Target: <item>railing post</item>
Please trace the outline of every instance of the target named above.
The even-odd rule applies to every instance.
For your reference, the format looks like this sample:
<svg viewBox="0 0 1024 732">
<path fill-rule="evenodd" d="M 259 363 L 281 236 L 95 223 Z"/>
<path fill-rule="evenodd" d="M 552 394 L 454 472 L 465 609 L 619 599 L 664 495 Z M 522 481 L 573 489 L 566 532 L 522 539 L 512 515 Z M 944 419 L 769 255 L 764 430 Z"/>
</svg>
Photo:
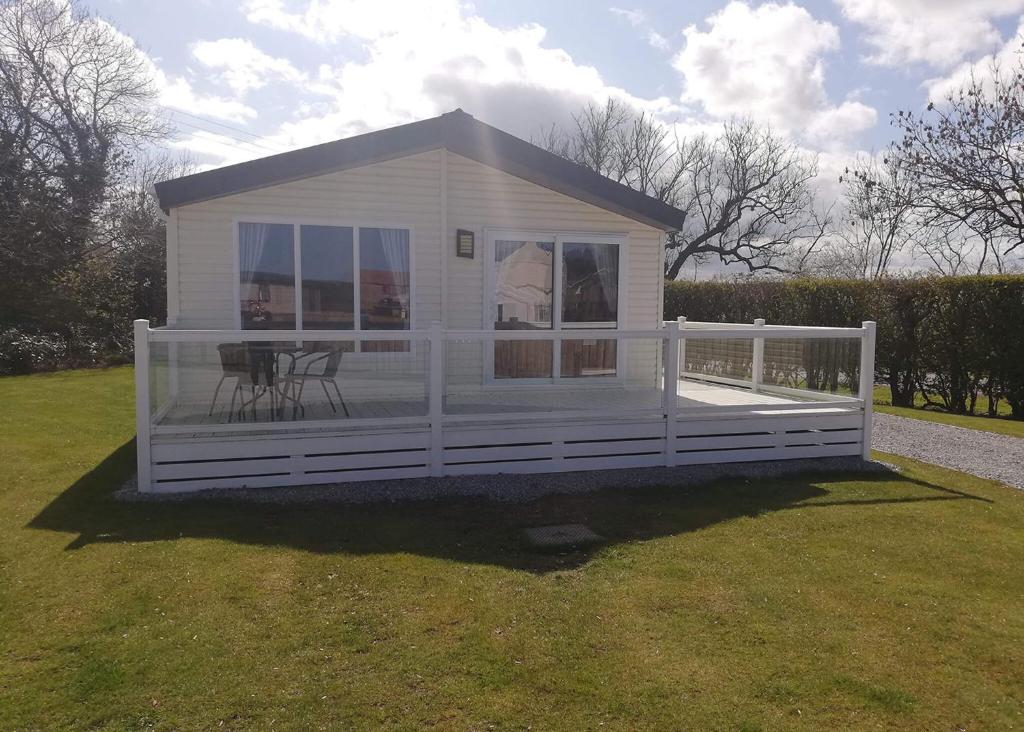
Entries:
<svg viewBox="0 0 1024 732">
<path fill-rule="evenodd" d="M 686 348 L 685 337 L 680 336 L 678 353 L 680 373 L 685 373 L 686 362 L 685 357 L 685 350 Z M 678 326 L 681 332 L 685 328 L 687 320 L 686 316 L 679 316 L 677 319 Z"/>
<path fill-rule="evenodd" d="M 863 404 L 864 423 L 862 432 L 863 438 L 862 456 L 864 460 L 870 460 L 872 432 L 875 345 L 877 325 L 872 321 L 864 321 L 862 325 L 862 330 L 859 395 Z"/>
<path fill-rule="evenodd" d="M 134 335 L 136 414 L 137 435 L 136 440 L 137 462 L 137 487 L 140 492 L 147 492 L 151 490 L 151 438 L 149 345 L 148 338 L 150 321 L 143 319 L 134 320 Z"/>
<path fill-rule="evenodd" d="M 760 391 L 763 378 L 764 362 L 764 338 L 753 338 L 753 345 L 752 374 L 752 389 L 755 393 Z M 765 323 L 765 319 L 759 318 L 754 320 L 754 327 L 764 327 Z"/>
<path fill-rule="evenodd" d="M 680 336 L 680 326 L 678 322 L 669 321 L 665 324 L 666 338 L 664 346 L 663 407 L 666 423 L 666 438 L 664 456 L 666 466 L 671 467 L 677 464 L 676 440 L 677 426 L 678 396 Z"/>
<path fill-rule="evenodd" d="M 430 326 L 429 344 L 429 415 L 431 435 L 430 463 L 432 476 L 440 477 L 444 475 L 443 429 L 444 363 L 444 333 L 441 321 L 433 321 Z"/>
</svg>

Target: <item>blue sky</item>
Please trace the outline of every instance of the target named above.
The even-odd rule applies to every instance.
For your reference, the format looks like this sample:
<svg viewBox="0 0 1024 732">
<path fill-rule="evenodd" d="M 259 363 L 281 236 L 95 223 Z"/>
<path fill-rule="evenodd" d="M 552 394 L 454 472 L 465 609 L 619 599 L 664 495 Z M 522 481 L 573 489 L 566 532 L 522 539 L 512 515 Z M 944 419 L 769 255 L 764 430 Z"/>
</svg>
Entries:
<svg viewBox="0 0 1024 732">
<path fill-rule="evenodd" d="M 821 156 L 823 173 L 831 177 L 853 153 L 882 148 L 890 140 L 889 113 L 899 108 L 919 108 L 963 80 L 974 64 L 984 67 L 991 54 L 1010 61 L 1020 46 L 1019 23 L 1024 0 L 823 0 L 786 3 L 610 0 L 606 2 L 458 0 L 179 0 L 174 3 L 133 0 L 92 0 L 90 8 L 133 39 L 150 58 L 163 103 L 178 131 L 175 143 L 207 168 L 430 116 L 459 105 L 482 120 L 527 138 L 553 123 L 563 123 L 587 101 L 620 97 L 687 135 L 713 130 L 732 114 L 751 114 Z"/>
</svg>

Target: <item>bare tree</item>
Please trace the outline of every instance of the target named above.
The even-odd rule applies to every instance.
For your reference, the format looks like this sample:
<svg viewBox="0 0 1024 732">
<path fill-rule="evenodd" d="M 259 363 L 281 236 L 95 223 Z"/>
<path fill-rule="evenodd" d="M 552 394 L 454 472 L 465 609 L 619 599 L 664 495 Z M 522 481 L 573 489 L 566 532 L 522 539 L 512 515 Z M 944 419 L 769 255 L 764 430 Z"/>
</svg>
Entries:
<svg viewBox="0 0 1024 732">
<path fill-rule="evenodd" d="M 920 189 L 921 204 L 933 216 L 941 216 L 964 224 L 974 231 L 983 233 L 993 242 L 1002 242 L 1001 254 L 1006 254 L 1024 243 L 1024 67 L 1019 63 L 1007 74 L 997 65 L 991 66 L 989 78 L 982 80 L 973 75 L 964 85 L 940 104 L 929 104 L 924 114 L 902 111 L 893 116 L 893 123 L 902 130 L 903 138 L 894 148 L 894 153 Z"/>
<path fill-rule="evenodd" d="M 889 155 L 880 161 L 874 156 L 857 158 L 839 179 L 843 186 L 843 212 L 829 245 L 825 247 L 819 261 L 819 269 L 832 276 L 875 279 L 888 272 L 896 255 L 909 248 L 923 225 L 916 209 L 918 203 L 916 180 L 906 172 L 897 158 Z"/>
<path fill-rule="evenodd" d="M 816 209 L 812 181 L 817 175 L 817 161 L 768 129 L 759 127 L 752 120 L 734 120 L 725 124 L 721 135 L 714 139 L 702 136 L 680 145 L 678 155 L 683 173 L 674 203 L 688 214 L 682 230 L 670 237 L 666 275 L 674 280 L 685 262 L 691 259 L 717 258 L 723 264 L 744 264 L 750 272 L 760 270 L 789 271 L 795 258 L 801 260 L 820 243 L 828 227 L 830 213 Z"/>
<path fill-rule="evenodd" d="M 672 139 L 668 128 L 658 123 L 647 113 L 636 114 L 621 101 L 609 99 L 604 106 L 589 105 L 581 112 L 573 116 L 573 125 L 567 130 L 553 126 L 549 128 L 543 138 L 536 142 L 550 151 L 610 178 L 667 202 L 672 202 L 677 191 L 684 168 L 681 147 Z"/>
<path fill-rule="evenodd" d="M 1004 254 L 1008 246 L 1006 241 L 999 238 L 1001 227 L 992 224 L 991 218 L 978 216 L 968 222 L 944 216 L 933 217 L 927 220 L 914 241 L 914 249 L 931 265 L 931 269 L 943 275 L 953 276 L 966 274 L 1007 273 L 1019 268 L 1021 258 L 1014 256 L 1015 252 Z"/>
<path fill-rule="evenodd" d="M 805 267 L 809 254 L 823 241 L 830 219 L 830 211 L 816 208 L 811 182 L 817 174 L 817 161 L 770 131 L 744 119 L 726 122 L 719 137 L 698 136 L 684 141 L 673 136 L 671 130 L 646 114 L 636 114 L 622 103 L 611 99 L 603 107 L 589 106 L 574 118 L 574 125 L 567 131 L 552 127 L 541 142 L 546 148 L 613 179 L 674 205 L 686 212 L 684 227 L 669 237 L 665 275 L 674 280 L 687 262 L 717 259 L 725 264 L 743 263 L 749 271 L 765 270 L 788 271 Z"/>
<path fill-rule="evenodd" d="M 573 125 L 568 131 L 554 126 L 548 130 L 546 139 L 540 143 L 548 150 L 606 176 L 617 180 L 622 167 L 621 129 L 630 120 L 630 111 L 622 102 L 610 98 L 603 107 L 591 104 L 573 117 Z"/>
<path fill-rule="evenodd" d="M 954 276 L 965 274 L 974 267 L 972 263 L 974 253 L 977 248 L 975 239 L 960 226 L 950 226 L 946 227 L 932 226 L 924 230 L 921 236 L 915 238 L 914 247 L 916 252 L 924 256 L 933 270 L 944 276 Z M 980 261 L 975 272 L 979 272 L 983 266 Z"/>
</svg>

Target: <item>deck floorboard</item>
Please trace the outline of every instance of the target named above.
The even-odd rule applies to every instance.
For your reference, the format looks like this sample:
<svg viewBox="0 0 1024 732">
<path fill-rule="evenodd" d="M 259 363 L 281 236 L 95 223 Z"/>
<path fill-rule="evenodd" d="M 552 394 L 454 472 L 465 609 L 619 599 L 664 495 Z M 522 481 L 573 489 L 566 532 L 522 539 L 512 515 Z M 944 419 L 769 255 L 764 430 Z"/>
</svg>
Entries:
<svg viewBox="0 0 1024 732">
<path fill-rule="evenodd" d="M 177 403 L 164 412 L 157 424 L 163 427 L 182 427 L 176 438 L 188 436 L 187 427 L 236 424 L 251 425 L 255 422 L 267 425 L 269 431 L 283 422 L 300 429 L 303 422 L 335 422 L 340 429 L 345 429 L 348 420 L 381 420 L 381 429 L 387 429 L 389 419 L 427 417 L 428 407 L 426 398 L 414 398 L 360 399 L 343 391 L 348 417 L 335 398 L 335 409 L 319 394 L 305 393 L 299 409 L 291 399 L 278 400 L 279 410 L 272 410 L 269 393 L 262 394 L 255 402 L 255 420 L 252 403 L 245 406 L 240 418 L 237 399 L 234 413 L 229 414 L 230 392 L 225 396 L 223 390 L 211 415 L 209 403 L 189 402 Z M 653 388 L 577 388 L 499 389 L 450 394 L 445 397 L 444 414 L 450 416 L 468 416 L 514 414 L 570 413 L 577 411 L 585 418 L 587 411 L 656 410 L 661 407 L 661 391 Z M 679 383 L 678 407 L 682 416 L 689 410 L 714 406 L 749 406 L 753 412 L 758 406 L 773 405 L 813 406 L 815 402 L 776 394 L 756 393 L 744 388 L 686 380 Z M 207 432 L 195 432 L 192 437 L 212 436 Z"/>
</svg>

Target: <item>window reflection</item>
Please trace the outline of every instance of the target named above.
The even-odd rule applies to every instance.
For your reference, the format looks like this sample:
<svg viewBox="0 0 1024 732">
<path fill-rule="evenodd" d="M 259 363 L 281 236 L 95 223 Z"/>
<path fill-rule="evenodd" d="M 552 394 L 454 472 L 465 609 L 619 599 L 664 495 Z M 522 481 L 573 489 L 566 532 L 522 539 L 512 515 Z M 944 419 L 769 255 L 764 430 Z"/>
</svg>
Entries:
<svg viewBox="0 0 1024 732">
<path fill-rule="evenodd" d="M 296 324 L 293 226 L 284 224 L 239 223 L 239 256 L 241 324 L 244 329 L 294 329 Z"/>
<path fill-rule="evenodd" d="M 609 339 L 589 339 L 585 340 L 566 340 L 562 342 L 561 347 L 560 373 L 562 377 L 572 378 L 583 377 L 608 377 L 616 375 L 617 363 L 617 345 L 615 340 Z"/>
<path fill-rule="evenodd" d="M 494 327 L 498 330 L 533 329 L 550 329 L 552 324 L 553 258 L 554 242 L 498 240 L 495 245 L 495 301 L 496 307 Z M 495 379 L 551 378 L 553 371 L 553 349 L 551 341 L 496 341 L 494 345 L 494 375 Z"/>
<path fill-rule="evenodd" d="M 617 322 L 617 311 L 619 268 L 618 246 L 613 244 L 577 243 L 564 243 L 562 247 L 562 322 L 567 323 L 605 323 L 613 325 Z"/>
<path fill-rule="evenodd" d="M 553 276 L 553 258 L 554 244 L 550 242 L 537 242 L 497 240 L 495 248 L 496 288 L 495 300 L 496 306 L 495 329 L 551 328 Z"/>
<path fill-rule="evenodd" d="M 359 228 L 360 269 L 360 310 L 361 328 L 368 330 L 410 330 L 410 306 L 411 302 L 409 232 L 403 229 Z M 369 341 L 362 344 L 362 351 L 408 351 L 408 342 Z"/>
<path fill-rule="evenodd" d="M 321 329 L 348 330 L 354 328 L 353 229 L 348 227 L 302 225 L 300 229 L 301 246 L 302 300 L 302 320 L 304 329 Z"/>
</svg>

